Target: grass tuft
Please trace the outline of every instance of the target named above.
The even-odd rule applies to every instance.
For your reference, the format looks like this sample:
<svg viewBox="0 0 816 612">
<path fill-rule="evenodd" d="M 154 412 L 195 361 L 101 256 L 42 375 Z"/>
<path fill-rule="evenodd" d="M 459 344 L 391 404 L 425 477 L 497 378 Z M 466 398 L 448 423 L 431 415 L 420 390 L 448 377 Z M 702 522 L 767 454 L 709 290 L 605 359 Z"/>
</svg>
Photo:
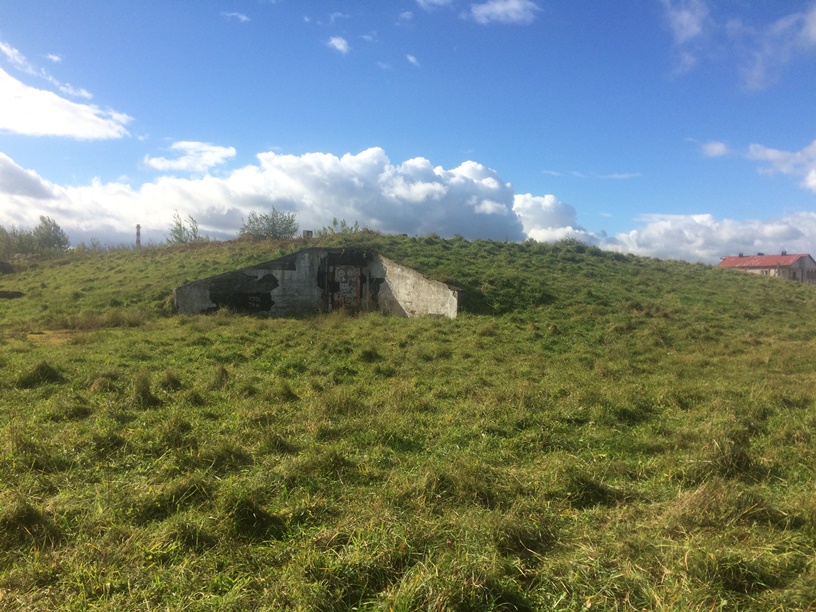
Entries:
<svg viewBox="0 0 816 612">
<path fill-rule="evenodd" d="M 149 371 L 145 370 L 141 370 L 135 379 L 133 385 L 133 402 L 136 407 L 143 408 L 149 408 L 159 406 L 162 402 L 157 396 L 153 394 L 152 389 L 151 375 Z"/>
<path fill-rule="evenodd" d="M 212 390 L 222 389 L 226 386 L 230 379 L 230 375 L 228 369 L 223 364 L 219 363 L 215 367 L 213 371 L 210 387 Z"/>
<path fill-rule="evenodd" d="M 20 389 L 32 389 L 47 384 L 55 384 L 63 382 L 63 377 L 58 371 L 45 361 L 40 361 L 31 369 L 20 374 L 15 381 L 15 386 Z"/>
<path fill-rule="evenodd" d="M 30 503 L 26 496 L 16 492 L 8 490 L 0 493 L 0 550 L 7 551 L 22 545 L 32 546 L 38 548 L 52 547 L 58 544 L 62 539 L 62 535 L 54 522 L 39 509 Z"/>
<path fill-rule="evenodd" d="M 686 531 L 740 524 L 763 524 L 782 529 L 802 527 L 805 523 L 802 518 L 776 509 L 760 494 L 751 490 L 740 484 L 727 481 L 721 478 L 715 478 L 706 482 L 693 491 L 681 493 L 669 507 L 666 513 L 667 525 L 671 528 Z"/>
<path fill-rule="evenodd" d="M 225 513 L 225 519 L 232 535 L 244 539 L 262 541 L 270 539 L 275 540 L 280 539 L 285 535 L 287 528 L 287 521 L 278 514 L 269 511 L 261 501 L 258 494 L 246 492 L 236 492 L 227 498 L 224 503 Z"/>
<path fill-rule="evenodd" d="M 210 500 L 212 496 L 212 485 L 200 473 L 194 473 L 190 475 L 181 477 L 158 487 L 152 487 L 142 495 L 135 505 L 133 512 L 133 517 L 136 524 L 144 524 L 150 522 L 163 520 L 186 509 L 196 507 Z"/>
</svg>

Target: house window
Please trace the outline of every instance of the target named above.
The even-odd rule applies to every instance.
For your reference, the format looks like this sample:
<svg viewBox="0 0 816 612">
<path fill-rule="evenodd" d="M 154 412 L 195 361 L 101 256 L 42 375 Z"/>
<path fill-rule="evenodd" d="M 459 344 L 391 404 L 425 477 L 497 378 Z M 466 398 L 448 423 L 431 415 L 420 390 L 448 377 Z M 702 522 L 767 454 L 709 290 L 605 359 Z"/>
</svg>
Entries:
<svg viewBox="0 0 816 612">
<path fill-rule="evenodd" d="M 760 275 L 767 276 L 769 275 L 769 270 L 762 270 Z"/>
</svg>

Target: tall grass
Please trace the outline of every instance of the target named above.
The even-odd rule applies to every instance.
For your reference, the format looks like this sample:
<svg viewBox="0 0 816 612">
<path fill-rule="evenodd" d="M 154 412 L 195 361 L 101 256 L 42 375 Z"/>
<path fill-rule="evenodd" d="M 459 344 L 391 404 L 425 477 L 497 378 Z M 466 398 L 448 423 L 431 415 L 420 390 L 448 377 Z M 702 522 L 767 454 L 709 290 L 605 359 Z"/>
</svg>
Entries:
<svg viewBox="0 0 816 612">
<path fill-rule="evenodd" d="M 167 299 L 177 283 L 274 257 L 299 243 L 209 243 L 188 247 L 69 254 L 61 261 L 32 265 L 6 282 L 26 296 L 4 304 L 0 332 L 0 609 L 281 609 L 510 610 L 640 609 L 808 610 L 815 606 L 816 512 L 813 439 L 816 324 L 801 315 L 816 307 L 816 292 L 809 287 L 685 264 L 610 254 L 572 242 L 548 245 L 383 236 L 363 232 L 325 237 L 326 245 L 368 247 L 463 288 L 462 314 L 455 320 L 391 318 L 369 314 L 266 320 L 222 312 L 206 317 L 173 316 Z"/>
</svg>

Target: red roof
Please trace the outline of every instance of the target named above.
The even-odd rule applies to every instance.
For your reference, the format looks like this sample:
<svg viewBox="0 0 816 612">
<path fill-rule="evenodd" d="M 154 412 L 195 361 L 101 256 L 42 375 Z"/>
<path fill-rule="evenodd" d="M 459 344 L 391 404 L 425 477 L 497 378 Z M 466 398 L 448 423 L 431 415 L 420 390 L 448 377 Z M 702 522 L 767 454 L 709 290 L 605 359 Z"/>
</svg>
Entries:
<svg viewBox="0 0 816 612">
<path fill-rule="evenodd" d="M 787 254 L 785 255 L 768 255 L 746 256 L 731 256 L 723 257 L 721 261 L 718 265 L 721 267 L 740 268 L 761 268 L 790 267 L 801 258 L 806 257 L 811 257 L 807 254 Z"/>
</svg>

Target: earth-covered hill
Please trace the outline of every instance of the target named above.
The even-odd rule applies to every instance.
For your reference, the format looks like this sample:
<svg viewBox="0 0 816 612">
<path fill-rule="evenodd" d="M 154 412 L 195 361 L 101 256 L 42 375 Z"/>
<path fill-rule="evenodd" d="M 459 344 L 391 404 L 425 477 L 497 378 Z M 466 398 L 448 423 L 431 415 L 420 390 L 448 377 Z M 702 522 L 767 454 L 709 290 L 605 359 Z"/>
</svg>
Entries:
<svg viewBox="0 0 816 612">
<path fill-rule="evenodd" d="M 656 609 L 807 610 L 816 605 L 816 493 L 815 480 L 816 287 L 696 265 L 619 255 L 570 241 L 550 245 L 382 235 L 364 231 L 314 238 L 307 245 L 368 248 L 463 290 L 458 319 L 400 319 L 343 313 L 267 320 L 223 311 L 206 317 L 174 314 L 171 290 L 182 283 L 287 254 L 306 242 L 204 242 L 187 246 L 102 250 L 77 249 L 58 260 L 18 262 L 15 274 L 0 276 L 0 290 L 22 292 L 20 298 L 0 301 L 0 609 L 294 609 L 495 610 Z"/>
</svg>

